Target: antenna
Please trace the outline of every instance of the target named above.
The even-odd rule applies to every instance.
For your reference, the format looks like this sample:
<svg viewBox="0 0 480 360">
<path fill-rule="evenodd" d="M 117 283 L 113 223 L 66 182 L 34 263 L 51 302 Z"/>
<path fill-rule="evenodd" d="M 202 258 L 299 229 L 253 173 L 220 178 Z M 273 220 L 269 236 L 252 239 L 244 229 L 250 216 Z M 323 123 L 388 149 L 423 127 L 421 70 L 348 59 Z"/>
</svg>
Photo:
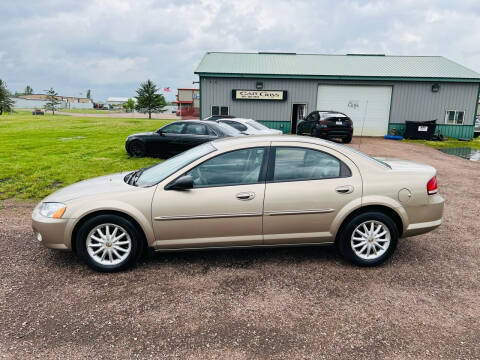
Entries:
<svg viewBox="0 0 480 360">
<path fill-rule="evenodd" d="M 364 126 L 366 118 L 366 114 L 368 106 L 368 99 L 366 102 L 363 118 L 361 132 L 360 137 L 359 146 L 358 150 L 360 151 L 361 145 L 361 143 L 363 135 Z"/>
</svg>

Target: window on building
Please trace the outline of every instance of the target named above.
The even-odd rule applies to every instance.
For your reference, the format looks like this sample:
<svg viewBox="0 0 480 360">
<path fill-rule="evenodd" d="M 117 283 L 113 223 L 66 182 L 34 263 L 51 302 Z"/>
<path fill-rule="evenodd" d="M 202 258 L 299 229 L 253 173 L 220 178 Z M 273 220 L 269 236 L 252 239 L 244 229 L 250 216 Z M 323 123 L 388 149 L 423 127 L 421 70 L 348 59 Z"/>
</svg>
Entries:
<svg viewBox="0 0 480 360">
<path fill-rule="evenodd" d="M 212 106 L 211 116 L 217 115 L 226 116 L 224 115 L 229 115 L 229 110 L 228 106 Z"/>
<path fill-rule="evenodd" d="M 464 111 L 462 110 L 449 110 L 447 111 L 446 112 L 445 119 L 445 123 L 448 124 L 463 124 L 464 122 Z"/>
</svg>

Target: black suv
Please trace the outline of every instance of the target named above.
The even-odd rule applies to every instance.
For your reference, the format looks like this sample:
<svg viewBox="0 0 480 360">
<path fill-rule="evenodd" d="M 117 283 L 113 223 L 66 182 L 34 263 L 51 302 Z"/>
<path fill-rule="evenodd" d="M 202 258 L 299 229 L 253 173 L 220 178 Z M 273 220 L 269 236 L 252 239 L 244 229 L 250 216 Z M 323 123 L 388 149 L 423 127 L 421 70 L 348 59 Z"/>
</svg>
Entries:
<svg viewBox="0 0 480 360">
<path fill-rule="evenodd" d="M 353 122 L 348 116 L 340 112 L 332 111 L 324 111 L 318 110 L 312 112 L 302 121 L 297 125 L 297 135 L 308 135 L 325 139 L 340 138 L 343 143 L 351 143 L 353 132 Z"/>
</svg>

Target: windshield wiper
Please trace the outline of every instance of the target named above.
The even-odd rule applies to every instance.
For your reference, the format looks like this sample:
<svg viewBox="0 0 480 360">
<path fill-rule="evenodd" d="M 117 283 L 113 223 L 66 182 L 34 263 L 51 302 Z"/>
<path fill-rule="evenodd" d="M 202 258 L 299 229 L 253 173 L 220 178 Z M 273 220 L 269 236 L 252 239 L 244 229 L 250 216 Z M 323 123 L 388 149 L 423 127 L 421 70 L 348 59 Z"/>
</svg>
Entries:
<svg viewBox="0 0 480 360">
<path fill-rule="evenodd" d="M 147 168 L 143 168 L 134 172 L 130 178 L 129 179 L 128 183 L 131 185 L 136 186 L 137 182 L 141 175 L 144 171 Z"/>
</svg>

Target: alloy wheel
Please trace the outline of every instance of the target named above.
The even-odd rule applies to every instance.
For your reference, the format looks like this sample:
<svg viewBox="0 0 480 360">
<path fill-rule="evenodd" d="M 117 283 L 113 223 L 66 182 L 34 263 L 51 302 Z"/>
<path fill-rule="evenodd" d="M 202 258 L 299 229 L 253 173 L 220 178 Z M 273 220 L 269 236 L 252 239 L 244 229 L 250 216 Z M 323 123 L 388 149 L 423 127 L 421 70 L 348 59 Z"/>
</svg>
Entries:
<svg viewBox="0 0 480 360">
<path fill-rule="evenodd" d="M 126 260 L 130 254 L 132 247 L 132 241 L 130 236 L 124 228 L 116 224 L 107 223 L 99 225 L 92 229 L 88 235 L 86 243 L 87 251 L 92 260 L 101 265 L 116 265 Z"/>
<path fill-rule="evenodd" d="M 369 220 L 358 225 L 352 233 L 350 243 L 355 255 L 364 260 L 374 260 L 382 256 L 387 251 L 390 246 L 391 236 L 389 228 L 382 222 L 375 220 Z"/>
</svg>

